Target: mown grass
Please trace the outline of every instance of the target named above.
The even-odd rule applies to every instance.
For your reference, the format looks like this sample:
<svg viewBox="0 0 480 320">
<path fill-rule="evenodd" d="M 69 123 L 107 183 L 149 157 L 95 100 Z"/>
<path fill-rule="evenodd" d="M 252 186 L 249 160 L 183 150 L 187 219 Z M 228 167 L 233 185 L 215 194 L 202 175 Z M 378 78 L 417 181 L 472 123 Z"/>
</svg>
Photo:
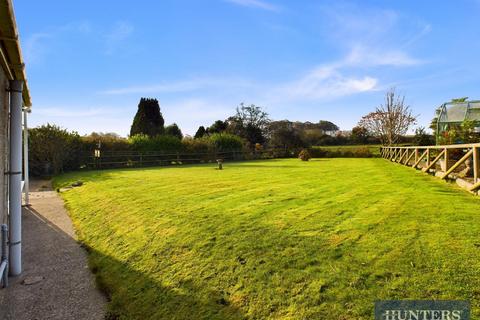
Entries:
<svg viewBox="0 0 480 320">
<path fill-rule="evenodd" d="M 216 170 L 213 165 L 203 165 L 163 168 L 118 170 L 67 174 L 56 178 L 57 187 L 82 179 L 84 185 L 62 193 L 82 241 L 90 250 L 90 264 L 102 288 L 109 293 L 111 316 L 126 319 L 373 319 L 373 301 L 380 299 L 463 299 L 472 301 L 473 318 L 480 316 L 480 226 L 479 199 L 431 176 L 379 159 L 314 159 L 310 162 L 288 159 L 225 164 L 225 170 Z"/>
</svg>

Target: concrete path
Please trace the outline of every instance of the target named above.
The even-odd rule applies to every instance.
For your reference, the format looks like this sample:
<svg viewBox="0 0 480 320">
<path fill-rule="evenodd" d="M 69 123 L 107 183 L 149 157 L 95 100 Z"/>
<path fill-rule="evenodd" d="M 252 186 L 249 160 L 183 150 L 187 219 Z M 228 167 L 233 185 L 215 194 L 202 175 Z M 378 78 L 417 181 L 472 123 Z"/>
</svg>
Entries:
<svg viewBox="0 0 480 320">
<path fill-rule="evenodd" d="M 62 201 L 55 191 L 51 191 L 49 182 L 34 182 L 31 189 L 36 191 L 31 193 L 30 200 L 31 206 L 23 209 L 23 263 L 24 271 L 21 276 L 14 278 L 10 277 L 10 283 L 8 288 L 0 290 L 0 319 L 32 320 L 55 319 L 104 320 L 106 300 L 104 296 L 95 288 L 94 279 L 87 266 L 86 253 L 75 240 L 75 233 Z"/>
</svg>

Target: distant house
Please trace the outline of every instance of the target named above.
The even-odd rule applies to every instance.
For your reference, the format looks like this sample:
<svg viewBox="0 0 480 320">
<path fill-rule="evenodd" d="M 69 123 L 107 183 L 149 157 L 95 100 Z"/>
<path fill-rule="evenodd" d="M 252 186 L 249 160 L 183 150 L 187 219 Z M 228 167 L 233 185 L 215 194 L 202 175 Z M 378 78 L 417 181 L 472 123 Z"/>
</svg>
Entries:
<svg viewBox="0 0 480 320">
<path fill-rule="evenodd" d="M 19 37 L 14 14 L 12 0 L 0 0 L 0 224 L 9 225 L 9 250 L 11 266 L 10 271 L 13 275 L 19 274 L 21 270 L 21 194 L 23 174 L 22 155 L 22 119 L 26 108 L 31 107 L 31 102 L 19 40 Z M 2 264 L 0 260 L 0 273 L 2 273 Z"/>
</svg>

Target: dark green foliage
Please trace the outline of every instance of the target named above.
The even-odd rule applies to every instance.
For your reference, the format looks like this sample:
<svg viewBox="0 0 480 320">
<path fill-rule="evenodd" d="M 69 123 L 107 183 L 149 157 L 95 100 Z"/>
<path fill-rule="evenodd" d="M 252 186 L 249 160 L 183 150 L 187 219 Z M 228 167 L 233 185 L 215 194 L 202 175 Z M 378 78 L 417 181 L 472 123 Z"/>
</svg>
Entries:
<svg viewBox="0 0 480 320">
<path fill-rule="evenodd" d="M 175 122 L 173 124 L 166 127 L 165 130 L 165 134 L 168 135 L 176 137 L 181 140 L 183 137 L 183 135 L 180 129 Z"/>
<path fill-rule="evenodd" d="M 42 126 L 35 128 L 29 130 L 29 164 L 30 172 L 34 175 L 40 176 L 57 174 L 66 171 L 77 169 L 81 165 L 82 157 L 82 141 L 77 132 L 70 132 L 55 125 L 46 124 Z"/>
<path fill-rule="evenodd" d="M 435 139 L 433 135 L 429 135 L 426 131 L 424 127 L 420 127 L 416 128 L 415 133 L 413 140 L 413 144 L 418 146 L 435 145 Z"/>
<path fill-rule="evenodd" d="M 141 98 L 138 106 L 138 110 L 134 118 L 131 128 L 130 133 L 130 137 L 139 134 L 144 134 L 153 137 L 160 134 L 164 134 L 164 120 L 162 115 L 160 111 L 160 107 L 157 99 Z"/>
<path fill-rule="evenodd" d="M 187 137 L 182 140 L 183 148 L 185 152 L 194 154 L 195 153 L 207 153 L 211 151 L 212 151 L 213 147 L 208 137 L 204 136 L 206 137 L 200 138 L 196 138 L 194 139 L 190 137 Z"/>
<path fill-rule="evenodd" d="M 100 142 L 100 148 L 102 151 L 126 151 L 130 150 L 130 145 L 128 139 L 121 137 L 117 134 L 113 133 L 102 133 L 92 132 L 90 135 L 81 137 L 84 145 L 84 149 L 88 152 L 93 152 L 93 150 L 97 149 Z"/>
<path fill-rule="evenodd" d="M 206 135 L 206 130 L 204 126 L 200 126 L 194 136 L 195 139 L 201 138 Z"/>
<path fill-rule="evenodd" d="M 366 158 L 379 157 L 380 146 L 340 146 L 336 147 L 313 147 L 309 149 L 311 156 L 315 158 Z"/>
<path fill-rule="evenodd" d="M 229 124 L 228 131 L 247 140 L 251 148 L 257 143 L 262 144 L 266 142 L 268 134 L 267 130 L 270 120 L 267 113 L 261 108 L 252 104 L 248 106 L 242 103 L 237 107 L 235 116 L 231 117 L 227 120 Z"/>
<path fill-rule="evenodd" d="M 140 135 L 136 135 L 129 138 L 132 150 L 142 152 L 163 152 L 167 151 L 174 152 L 182 150 L 182 141 L 176 137 L 168 135 L 158 135 L 154 137 L 150 137 L 146 135 Z"/>
<path fill-rule="evenodd" d="M 366 128 L 359 126 L 355 126 L 357 127 L 352 128 L 351 137 L 350 137 L 352 142 L 356 144 L 365 144 L 368 142 L 369 136 L 368 130 Z"/>
<path fill-rule="evenodd" d="M 338 131 L 339 129 L 339 127 L 333 123 L 329 121 L 324 120 L 320 120 L 317 126 L 319 126 L 317 127 L 325 132 L 329 132 L 332 133 Z"/>
<path fill-rule="evenodd" d="M 241 138 L 237 136 L 231 134 L 225 133 L 216 133 L 209 136 L 208 139 L 214 148 L 218 151 L 224 151 L 241 150 L 243 146 L 243 143 Z"/>
<path fill-rule="evenodd" d="M 271 122 L 269 126 L 270 137 L 269 142 L 269 146 L 275 148 L 282 148 L 286 152 L 289 150 L 298 148 L 305 147 L 307 143 L 302 139 L 300 130 L 295 127 L 292 122 L 286 120 L 280 121 Z"/>
<path fill-rule="evenodd" d="M 228 122 L 227 121 L 217 120 L 211 126 L 206 129 L 206 133 L 210 134 L 217 133 L 221 133 L 226 131 L 228 126 Z"/>
</svg>

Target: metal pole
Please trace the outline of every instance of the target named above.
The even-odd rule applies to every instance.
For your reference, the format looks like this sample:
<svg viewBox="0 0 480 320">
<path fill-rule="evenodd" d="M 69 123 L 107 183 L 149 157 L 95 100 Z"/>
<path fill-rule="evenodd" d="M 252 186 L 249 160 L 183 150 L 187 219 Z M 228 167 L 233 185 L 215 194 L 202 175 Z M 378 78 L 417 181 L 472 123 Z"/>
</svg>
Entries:
<svg viewBox="0 0 480 320">
<path fill-rule="evenodd" d="M 23 112 L 24 120 L 23 132 L 24 150 L 23 152 L 24 156 L 23 161 L 24 159 L 24 185 L 25 201 L 25 205 L 28 206 L 30 205 L 29 200 L 29 160 L 28 149 L 29 135 L 28 131 L 27 116 L 29 112 L 30 114 L 30 109 L 28 108 L 24 108 Z"/>
<path fill-rule="evenodd" d="M 22 168 L 22 102 L 23 81 L 17 80 L 10 80 L 10 155 L 9 178 L 9 210 L 10 232 L 10 274 L 14 276 L 20 275 L 22 271 L 21 250 L 21 225 L 22 221 L 21 212 L 22 192 L 21 188 Z"/>
<path fill-rule="evenodd" d="M 4 288 L 8 286 L 8 256 L 7 252 L 8 248 L 7 242 L 8 242 L 7 236 L 8 231 L 8 227 L 6 224 L 2 224 L 1 227 L 1 257 L 0 274 L 3 284 Z"/>
</svg>

